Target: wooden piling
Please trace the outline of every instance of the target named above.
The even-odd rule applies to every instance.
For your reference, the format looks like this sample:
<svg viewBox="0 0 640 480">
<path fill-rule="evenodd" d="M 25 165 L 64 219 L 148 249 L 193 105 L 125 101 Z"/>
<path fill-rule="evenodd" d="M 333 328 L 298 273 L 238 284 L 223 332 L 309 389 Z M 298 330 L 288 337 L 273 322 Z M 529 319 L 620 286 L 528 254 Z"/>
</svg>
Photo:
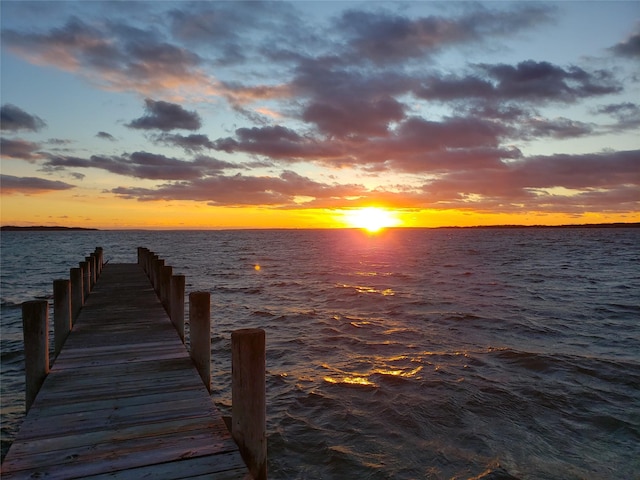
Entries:
<svg viewBox="0 0 640 480">
<path fill-rule="evenodd" d="M 170 283 L 170 318 L 182 341 L 184 344 L 184 306 L 185 284 L 185 275 L 172 275 Z"/>
<path fill-rule="evenodd" d="M 160 280 L 159 297 L 162 304 L 168 314 L 170 314 L 170 285 L 173 267 L 164 265 L 160 269 Z"/>
<path fill-rule="evenodd" d="M 71 284 L 69 279 L 59 279 L 53 281 L 54 333 L 54 356 L 58 355 L 71 329 L 72 323 L 71 292 Z"/>
<path fill-rule="evenodd" d="M 90 279 L 91 275 L 90 270 L 90 265 L 88 261 L 80 262 L 79 261 L 79 265 L 82 270 L 83 280 L 83 293 L 84 301 L 86 301 L 91 290 Z"/>
<path fill-rule="evenodd" d="M 102 272 L 102 271 L 104 264 L 104 257 L 103 248 L 101 247 L 96 247 L 95 252 L 97 263 L 97 271 L 96 280 L 97 280 Z"/>
<path fill-rule="evenodd" d="M 190 353 L 193 361 L 203 381 L 209 392 L 211 391 L 211 343 L 210 320 L 210 296 L 209 292 L 191 292 L 189 295 L 189 311 L 190 333 Z"/>
<path fill-rule="evenodd" d="M 31 407 L 44 380 L 49 372 L 48 316 L 48 302 L 44 300 L 25 301 L 22 305 L 23 334 L 24 340 L 25 372 L 25 402 L 27 413 Z"/>
<path fill-rule="evenodd" d="M 97 281 L 97 258 L 94 252 L 88 257 L 87 258 L 88 260 L 91 264 L 91 289 L 93 290 Z"/>
<path fill-rule="evenodd" d="M 266 404 L 266 380 L 265 376 L 266 366 L 265 332 L 261 329 L 240 329 L 232 332 L 232 435 L 239 447 L 242 455 L 255 480 L 266 480 L 267 476 Z"/>
<path fill-rule="evenodd" d="M 148 278 L 150 278 L 151 266 L 152 258 L 153 258 L 155 254 L 149 250 L 147 249 L 145 253 L 144 264 L 144 270 L 147 275 Z"/>
<path fill-rule="evenodd" d="M 154 255 L 154 259 L 152 265 L 152 283 L 157 295 L 159 294 L 160 284 L 160 270 L 163 265 L 164 267 L 164 259 L 160 259 L 157 255 Z"/>
<path fill-rule="evenodd" d="M 137 264 L 141 267 L 143 267 L 144 261 L 144 252 L 145 248 L 143 247 L 138 247 L 137 250 Z"/>
<path fill-rule="evenodd" d="M 79 268 L 71 268 L 70 271 L 71 295 L 72 323 L 75 322 L 84 303 L 83 285 L 82 270 Z"/>
</svg>

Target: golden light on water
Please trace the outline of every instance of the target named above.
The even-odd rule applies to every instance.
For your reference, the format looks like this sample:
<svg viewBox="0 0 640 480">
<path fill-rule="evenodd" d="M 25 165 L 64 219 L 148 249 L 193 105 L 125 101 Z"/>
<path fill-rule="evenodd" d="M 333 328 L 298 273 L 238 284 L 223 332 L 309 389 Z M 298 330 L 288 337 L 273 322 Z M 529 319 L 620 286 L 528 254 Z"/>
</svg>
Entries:
<svg viewBox="0 0 640 480">
<path fill-rule="evenodd" d="M 372 233 L 377 232 L 385 228 L 398 226 L 402 224 L 401 220 L 397 216 L 394 212 L 380 207 L 366 207 L 343 212 L 343 220 L 347 226 L 354 228 L 360 228 Z"/>
</svg>

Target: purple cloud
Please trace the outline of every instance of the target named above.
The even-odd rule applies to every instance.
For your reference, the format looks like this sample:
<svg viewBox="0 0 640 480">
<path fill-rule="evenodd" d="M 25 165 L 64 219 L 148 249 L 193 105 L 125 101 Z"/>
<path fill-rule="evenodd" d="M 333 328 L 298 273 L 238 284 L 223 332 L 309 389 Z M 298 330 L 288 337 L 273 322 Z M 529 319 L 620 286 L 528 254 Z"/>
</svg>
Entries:
<svg viewBox="0 0 640 480">
<path fill-rule="evenodd" d="M 398 14 L 382 11 L 350 10 L 344 13 L 338 21 L 336 26 L 347 39 L 348 44 L 353 53 L 352 59 L 368 59 L 376 63 L 398 62 L 431 54 L 453 45 L 464 44 L 473 42 L 477 43 L 492 37 L 505 35 L 547 22 L 551 19 L 552 8 L 544 5 L 523 5 L 505 11 L 491 10 L 477 5 L 458 17 L 431 16 L 416 18 L 410 18 Z"/>
<path fill-rule="evenodd" d="M 59 181 L 55 181 L 34 177 L 19 177 L 10 175 L 0 174 L 0 189 L 3 194 L 14 194 L 18 193 L 29 194 L 33 194 L 44 193 L 52 191 L 67 190 L 76 187 L 73 185 Z"/>
<path fill-rule="evenodd" d="M 40 130 L 46 126 L 46 122 L 39 117 L 28 113 L 16 106 L 11 104 L 7 104 L 0 106 L 0 130 L 17 131 L 24 130 L 36 132 Z"/>
<path fill-rule="evenodd" d="M 41 158 L 40 144 L 20 139 L 9 139 L 2 137 L 4 138 L 0 138 L 0 150 L 2 157 L 24 160 L 32 163 Z"/>
<path fill-rule="evenodd" d="M 295 202 L 297 196 L 312 196 L 316 198 L 329 199 L 356 195 L 360 192 L 364 193 L 366 189 L 357 185 L 329 185 L 318 182 L 289 171 L 284 171 L 279 177 L 263 176 L 244 176 L 239 174 L 232 176 L 217 175 L 190 181 L 174 182 L 161 185 L 155 188 L 131 188 L 119 187 L 110 191 L 121 197 L 145 201 L 154 200 L 184 200 L 205 201 L 212 205 L 241 206 L 253 205 L 292 208 L 303 208 L 303 204 Z"/>
<path fill-rule="evenodd" d="M 49 155 L 47 161 L 42 165 L 46 172 L 72 168 L 95 168 L 126 176 L 137 178 L 160 180 L 186 180 L 195 179 L 209 175 L 215 175 L 225 169 L 238 168 L 237 165 L 206 156 L 200 156 L 192 161 L 188 161 L 142 151 L 120 156 L 110 156 L 94 155 L 89 158 L 83 158 L 71 156 Z"/>
<path fill-rule="evenodd" d="M 172 90 L 181 85 L 197 86 L 207 84 L 206 78 L 200 70 L 201 60 L 197 54 L 169 42 L 153 27 L 146 29 L 131 27 L 126 24 L 108 21 L 90 24 L 76 17 L 71 17 L 66 24 L 43 33 L 5 29 L 2 33 L 2 40 L 6 48 L 34 63 L 54 66 L 63 70 L 77 72 L 99 85 L 118 90 L 131 90 L 147 93 L 163 90 Z"/>
<path fill-rule="evenodd" d="M 101 131 L 96 134 L 97 139 L 98 138 L 99 138 L 110 141 L 114 141 L 116 140 L 114 136 L 106 132 L 102 131 Z"/>
<path fill-rule="evenodd" d="M 155 137 L 154 141 L 168 145 L 172 145 L 180 147 L 189 152 L 198 152 L 204 149 L 211 149 L 215 148 L 215 144 L 204 134 L 193 134 L 186 136 L 178 134 L 172 134 L 164 133 Z"/>
<path fill-rule="evenodd" d="M 130 122 L 127 126 L 134 129 L 143 129 L 148 130 L 157 129 L 163 131 L 169 131 L 175 129 L 198 130 L 201 126 L 201 120 L 199 115 L 194 111 L 187 111 L 180 105 L 162 101 L 155 101 L 151 99 L 145 99 L 145 108 L 147 113 L 143 116 Z"/>
</svg>

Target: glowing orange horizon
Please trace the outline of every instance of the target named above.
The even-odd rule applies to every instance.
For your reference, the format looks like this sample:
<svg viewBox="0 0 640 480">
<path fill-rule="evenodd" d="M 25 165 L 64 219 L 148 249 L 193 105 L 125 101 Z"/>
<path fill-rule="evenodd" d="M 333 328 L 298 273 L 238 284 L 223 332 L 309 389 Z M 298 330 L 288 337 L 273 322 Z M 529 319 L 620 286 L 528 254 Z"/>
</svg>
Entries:
<svg viewBox="0 0 640 480">
<path fill-rule="evenodd" d="M 73 194 L 62 192 L 39 195 L 2 195 L 1 225 L 31 226 L 38 225 L 82 227 L 119 230 L 124 229 L 175 230 L 301 228 L 333 229 L 338 228 L 362 228 L 369 232 L 375 232 L 387 228 L 417 227 L 421 228 L 457 226 L 518 225 L 549 225 L 630 222 L 640 222 L 640 212 L 616 213 L 587 212 L 583 214 L 538 212 L 507 213 L 454 209 L 426 209 L 374 206 L 355 208 L 284 209 L 263 207 L 233 207 L 215 206 L 189 201 L 158 201 L 140 202 L 82 191 Z"/>
</svg>

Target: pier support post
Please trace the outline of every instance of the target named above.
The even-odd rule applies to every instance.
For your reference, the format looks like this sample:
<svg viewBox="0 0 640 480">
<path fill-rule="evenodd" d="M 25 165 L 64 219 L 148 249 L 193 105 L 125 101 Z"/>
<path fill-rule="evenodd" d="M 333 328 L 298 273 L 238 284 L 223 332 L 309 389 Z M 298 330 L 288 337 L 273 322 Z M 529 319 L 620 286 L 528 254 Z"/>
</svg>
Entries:
<svg viewBox="0 0 640 480">
<path fill-rule="evenodd" d="M 137 263 L 140 267 L 144 268 L 144 247 L 138 247 L 137 250 Z"/>
<path fill-rule="evenodd" d="M 185 275 L 172 275 L 170 282 L 170 318 L 182 341 L 184 344 L 184 306 L 185 284 Z"/>
<path fill-rule="evenodd" d="M 91 275 L 90 270 L 90 265 L 88 261 L 80 262 L 79 261 L 79 265 L 82 271 L 83 279 L 83 292 L 84 302 L 88 297 L 89 293 L 91 289 L 90 280 Z"/>
<path fill-rule="evenodd" d="M 160 271 L 164 264 L 164 259 L 160 259 L 157 255 L 154 255 L 154 259 L 152 265 L 152 283 L 157 295 L 159 295 L 160 289 Z"/>
<path fill-rule="evenodd" d="M 232 435 L 239 447 L 243 457 L 251 473 L 256 480 L 266 480 L 267 476 L 266 404 L 266 380 L 265 376 L 266 366 L 265 332 L 261 329 L 240 329 L 232 332 L 231 338 L 232 342 Z"/>
<path fill-rule="evenodd" d="M 144 270 L 147 275 L 147 276 L 151 281 L 151 263 L 153 258 L 155 254 L 149 250 L 147 249 L 146 249 L 144 261 Z"/>
<path fill-rule="evenodd" d="M 64 279 L 59 279 L 53 281 L 54 333 L 54 355 L 57 356 L 61 350 L 64 343 L 71 329 L 72 323 L 71 294 L 70 280 Z"/>
<path fill-rule="evenodd" d="M 102 271 L 104 264 L 104 257 L 103 248 L 101 247 L 96 247 L 95 252 L 96 259 L 97 263 L 97 267 L 96 282 Z"/>
<path fill-rule="evenodd" d="M 94 255 L 93 254 L 88 257 L 85 257 L 85 261 L 89 264 L 89 291 L 93 290 L 93 286 L 94 287 L 96 282 L 95 271 L 95 266 L 96 264 Z"/>
<path fill-rule="evenodd" d="M 160 280 L 159 297 L 162 304 L 166 312 L 170 315 L 171 310 L 170 301 L 171 301 L 170 294 L 170 285 L 172 273 L 173 270 L 171 266 L 162 266 L 160 269 Z"/>
<path fill-rule="evenodd" d="M 211 391 L 211 343 L 210 320 L 210 292 L 190 292 L 189 297 L 190 345 L 190 353 L 193 361 L 203 381 L 209 392 Z"/>
<path fill-rule="evenodd" d="M 77 319 L 84 302 L 82 270 L 82 268 L 71 268 L 70 271 L 71 295 L 72 323 Z"/>
<path fill-rule="evenodd" d="M 22 305 L 23 332 L 24 342 L 25 370 L 25 399 L 26 411 L 28 412 L 32 405 L 41 386 L 49 371 L 48 319 L 48 302 L 45 300 L 26 301 Z"/>
</svg>

